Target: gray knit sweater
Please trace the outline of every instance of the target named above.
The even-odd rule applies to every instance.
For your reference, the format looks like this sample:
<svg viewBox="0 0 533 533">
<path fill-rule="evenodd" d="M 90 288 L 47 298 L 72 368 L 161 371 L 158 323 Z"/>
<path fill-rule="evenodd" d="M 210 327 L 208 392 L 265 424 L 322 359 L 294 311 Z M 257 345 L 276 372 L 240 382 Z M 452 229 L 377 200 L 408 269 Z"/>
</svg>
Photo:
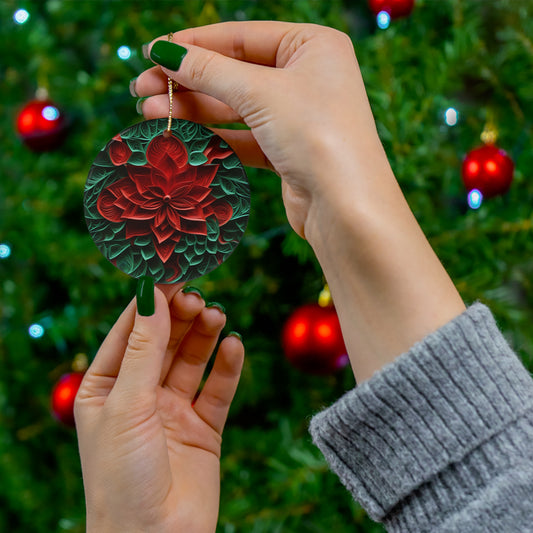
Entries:
<svg viewBox="0 0 533 533">
<path fill-rule="evenodd" d="M 501 335 L 489 310 L 481 304 L 475 304 L 460 316 L 417 344 L 412 349 L 313 418 L 310 429 L 314 441 L 324 454 L 332 469 L 374 520 L 384 522 L 389 532 L 533 533 L 533 380 Z"/>
</svg>

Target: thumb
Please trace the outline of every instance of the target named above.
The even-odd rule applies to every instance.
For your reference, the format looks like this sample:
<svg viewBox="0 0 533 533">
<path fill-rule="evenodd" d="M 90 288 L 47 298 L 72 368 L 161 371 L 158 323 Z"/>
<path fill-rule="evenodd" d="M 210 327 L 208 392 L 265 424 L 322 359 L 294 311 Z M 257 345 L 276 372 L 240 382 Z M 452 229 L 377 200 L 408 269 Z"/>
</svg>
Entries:
<svg viewBox="0 0 533 533">
<path fill-rule="evenodd" d="M 213 97 L 229 106 L 244 118 L 250 114 L 251 110 L 244 108 L 254 100 L 250 96 L 257 95 L 259 87 L 258 80 L 263 80 L 261 86 L 265 86 L 264 76 L 267 68 L 228 57 L 217 52 L 187 43 L 183 46 L 164 40 L 158 40 L 153 43 L 149 53 L 150 59 L 161 66 L 164 73 L 169 77 L 190 90 L 200 92 Z"/>
<path fill-rule="evenodd" d="M 133 328 L 128 338 L 128 342 L 114 388 L 123 392 L 152 392 L 159 383 L 164 358 L 170 337 L 170 314 L 167 300 L 165 294 L 159 289 L 154 287 L 153 279 L 146 277 L 139 280 L 136 299 L 137 309 Z"/>
</svg>

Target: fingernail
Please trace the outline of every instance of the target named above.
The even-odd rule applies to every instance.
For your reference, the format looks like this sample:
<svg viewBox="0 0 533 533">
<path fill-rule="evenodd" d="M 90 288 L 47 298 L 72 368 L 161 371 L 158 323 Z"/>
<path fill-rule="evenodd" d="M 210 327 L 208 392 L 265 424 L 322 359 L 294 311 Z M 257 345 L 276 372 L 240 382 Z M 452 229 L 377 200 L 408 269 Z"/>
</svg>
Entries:
<svg viewBox="0 0 533 533">
<path fill-rule="evenodd" d="M 129 81 L 129 91 L 131 95 L 131 96 L 139 98 L 138 97 L 138 95 L 136 91 L 135 84 L 136 86 L 137 77 L 135 77 Z"/>
<path fill-rule="evenodd" d="M 187 53 L 187 49 L 174 43 L 162 40 L 160 40 L 155 42 L 150 51 L 150 59 L 156 63 L 170 70 L 174 71 L 178 70 L 184 58 Z"/>
<path fill-rule="evenodd" d="M 138 281 L 136 294 L 137 302 L 137 309 L 140 316 L 149 316 L 153 315 L 155 311 L 154 292 L 154 280 L 149 276 L 141 276 Z"/>
<path fill-rule="evenodd" d="M 242 335 L 235 331 L 230 331 L 227 336 L 233 336 L 237 338 L 242 342 Z"/>
<path fill-rule="evenodd" d="M 142 54 L 145 59 L 149 59 L 149 47 L 150 43 L 146 43 L 142 45 Z"/>
<path fill-rule="evenodd" d="M 182 291 L 185 295 L 186 294 L 192 293 L 197 295 L 201 298 L 204 299 L 204 296 L 201 290 L 195 287 L 191 286 L 188 286 L 184 288 L 183 287 Z"/>
<path fill-rule="evenodd" d="M 208 308 L 215 308 L 219 309 L 222 313 L 226 313 L 226 311 L 225 307 L 221 304 L 217 302 L 210 302 L 206 304 L 207 309 Z"/>
<path fill-rule="evenodd" d="M 139 115 L 142 115 L 143 113 L 143 109 L 142 111 L 143 104 L 146 99 L 147 98 L 139 98 L 137 101 L 136 106 L 136 110 Z"/>
</svg>

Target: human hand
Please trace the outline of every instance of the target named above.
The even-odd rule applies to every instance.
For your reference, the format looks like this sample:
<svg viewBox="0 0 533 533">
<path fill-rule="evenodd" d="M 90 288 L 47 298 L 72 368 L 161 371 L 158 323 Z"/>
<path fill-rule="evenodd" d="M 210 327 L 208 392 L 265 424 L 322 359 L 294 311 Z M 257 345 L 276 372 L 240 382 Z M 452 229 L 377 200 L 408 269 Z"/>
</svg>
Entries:
<svg viewBox="0 0 533 533">
<path fill-rule="evenodd" d="M 150 316 L 139 316 L 135 298 L 126 308 L 106 338 L 83 380 L 76 399 L 75 413 L 86 498 L 88 532 L 176 532 L 199 533 L 215 531 L 219 504 L 219 462 L 222 430 L 237 386 L 243 361 L 244 349 L 238 337 L 231 335 L 221 342 L 213 367 L 201 392 L 195 401 L 205 368 L 225 322 L 225 316 L 217 306 L 206 307 L 199 294 L 182 292 L 164 287 L 170 302 L 159 289 L 155 288 L 155 312 Z"/>
<path fill-rule="evenodd" d="M 174 112 L 179 117 L 212 125 L 243 121 L 250 130 L 216 130 L 235 150 L 245 165 L 273 168 L 281 177 L 283 198 L 289 221 L 296 232 L 307 239 L 319 260 L 331 291 L 356 379 L 361 382 L 420 340 L 462 312 L 464 304 L 421 230 L 398 185 L 379 139 L 351 41 L 346 35 L 333 29 L 307 24 L 247 21 L 213 25 L 176 32 L 170 44 L 164 36 L 148 45 L 149 56 L 160 65 L 144 72 L 137 78 L 133 88 L 139 96 L 148 96 L 141 109 L 147 118 L 165 117 L 168 112 L 167 75 L 185 88 L 176 93 Z"/>
<path fill-rule="evenodd" d="M 323 211 L 325 202 L 339 212 L 339 203 L 351 199 L 352 210 L 354 198 L 363 197 L 359 177 L 391 174 L 387 159 L 380 143 L 351 41 L 347 35 L 330 28 L 313 25 L 266 21 L 262 22 L 225 23 L 180 31 L 173 34 L 173 42 L 184 46 L 187 51 L 178 70 L 179 60 L 184 51 L 163 37 L 158 45 L 171 60 L 172 69 L 155 67 L 143 72 L 136 80 L 134 90 L 138 96 L 153 96 L 143 102 L 142 111 L 146 118 L 164 117 L 168 115 L 167 75 L 177 81 L 183 89 L 175 93 L 173 111 L 175 116 L 202 123 L 217 124 L 244 122 L 251 130 L 215 129 L 234 149 L 244 165 L 273 168 L 282 178 L 283 199 L 289 221 L 297 233 L 311 240 L 316 233 L 314 225 L 322 225 L 322 218 L 312 215 Z M 158 61 L 163 66 L 162 54 L 152 54 Z"/>
</svg>

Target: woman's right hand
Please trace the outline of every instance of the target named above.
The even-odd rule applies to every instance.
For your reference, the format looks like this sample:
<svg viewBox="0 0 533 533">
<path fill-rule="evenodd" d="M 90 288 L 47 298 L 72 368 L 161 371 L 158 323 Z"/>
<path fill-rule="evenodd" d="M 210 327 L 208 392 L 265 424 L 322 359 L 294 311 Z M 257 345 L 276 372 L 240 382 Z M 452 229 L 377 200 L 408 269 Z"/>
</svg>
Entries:
<svg viewBox="0 0 533 533">
<path fill-rule="evenodd" d="M 187 89 L 176 93 L 175 116 L 203 123 L 222 125 L 229 122 L 242 121 L 251 129 L 245 131 L 221 129 L 217 131 L 234 149 L 245 165 L 273 168 L 281 177 L 284 204 L 289 221 L 296 232 L 307 239 L 319 260 L 332 293 L 341 324 L 344 339 L 357 381 L 364 380 L 429 333 L 436 330 L 464 310 L 464 304 L 421 230 L 396 181 L 379 138 L 351 41 L 346 35 L 333 29 L 313 25 L 263 21 L 225 23 L 180 31 L 174 34 L 172 44 L 162 37 L 148 46 L 151 59 L 172 68 L 155 67 L 141 74 L 134 86 L 139 96 L 152 96 L 143 103 L 143 113 L 149 119 L 168 115 L 167 75 Z"/>
<path fill-rule="evenodd" d="M 251 130 L 216 130 L 235 150 L 245 166 L 271 167 L 282 179 L 283 198 L 289 221 L 297 233 L 309 239 L 314 233 L 313 223 L 321 223 L 316 216 L 310 216 L 311 211 L 318 212 L 324 208 L 324 201 L 338 210 L 343 199 L 362 188 L 357 182 L 359 177 L 392 174 L 378 136 L 351 41 L 347 35 L 333 29 L 314 25 L 266 21 L 225 23 L 180 31 L 173 34 L 173 42 L 182 45 L 187 50 L 166 43 L 167 37 L 159 38 L 177 68 L 175 59 L 184 56 L 178 70 L 156 67 L 142 73 L 136 80 L 135 91 L 140 96 L 153 96 L 143 102 L 142 111 L 146 118 L 164 117 L 168 115 L 167 75 L 188 90 L 175 93 L 174 115 L 201 123 L 220 124 L 243 121 Z M 151 54 L 163 66 L 160 54 Z"/>
</svg>

